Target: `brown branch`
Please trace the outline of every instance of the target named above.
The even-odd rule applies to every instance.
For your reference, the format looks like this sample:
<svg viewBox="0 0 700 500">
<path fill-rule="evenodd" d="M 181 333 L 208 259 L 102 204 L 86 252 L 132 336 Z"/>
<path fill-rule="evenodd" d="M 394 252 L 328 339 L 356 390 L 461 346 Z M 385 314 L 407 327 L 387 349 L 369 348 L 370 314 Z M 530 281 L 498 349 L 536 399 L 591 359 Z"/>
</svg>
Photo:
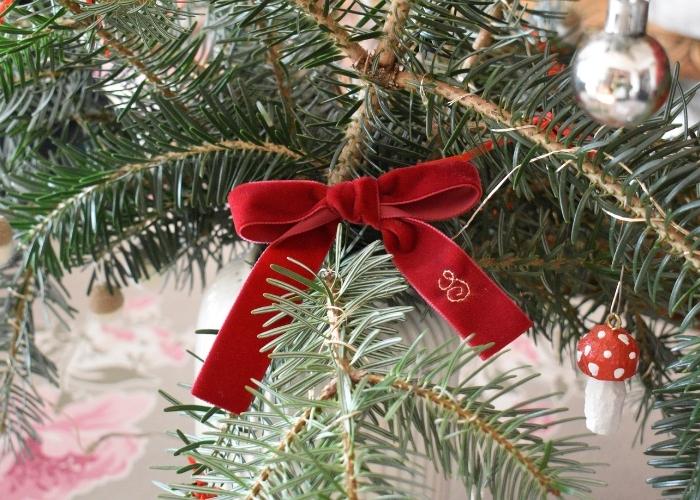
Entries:
<svg viewBox="0 0 700 500">
<path fill-rule="evenodd" d="M 359 43 L 351 41 L 351 35 L 330 15 L 324 15 L 324 0 L 294 0 L 297 6 L 315 20 L 318 25 L 325 27 L 329 35 L 334 41 L 337 46 L 348 55 L 355 64 L 360 65 L 365 64 L 368 59 L 368 53 Z"/>
<path fill-rule="evenodd" d="M 355 112 L 351 118 L 345 132 L 345 143 L 334 166 L 328 173 L 328 184 L 333 185 L 351 178 L 353 173 L 354 168 L 362 159 L 362 128 L 366 115 L 366 108 L 367 90 L 365 90 L 365 100 Z"/>
<path fill-rule="evenodd" d="M 355 472 L 355 461 L 354 444 L 349 434 L 344 430 L 342 434 L 343 449 L 345 465 L 345 490 L 348 500 L 358 500 L 358 487 Z"/>
<path fill-rule="evenodd" d="M 410 9 L 410 0 L 392 0 L 389 6 L 389 10 L 383 28 L 384 37 L 381 42 L 376 52 L 379 58 L 379 65 L 386 67 L 393 67 L 396 62 L 396 53 L 399 47 L 399 36 L 408 17 Z"/>
<path fill-rule="evenodd" d="M 338 276 L 330 270 L 325 277 L 326 284 L 331 293 L 326 302 L 326 311 L 330 329 L 330 335 L 328 341 L 332 355 L 339 373 L 338 380 L 342 377 L 352 381 L 354 372 L 346 353 L 346 346 L 342 334 L 343 310 L 337 305 L 335 293 L 338 286 Z M 355 459 L 354 442 L 347 429 L 352 425 L 352 419 L 344 419 L 341 425 L 343 426 L 342 435 L 344 471 L 345 475 L 345 492 L 348 500 L 358 500 L 358 487 L 355 472 Z"/>
<path fill-rule="evenodd" d="M 286 72 L 281 62 L 281 57 L 279 51 L 279 44 L 275 44 L 268 40 L 269 44 L 267 54 L 267 58 L 272 68 L 279 94 L 282 100 L 285 109 L 290 120 L 291 133 L 294 134 L 296 125 L 293 112 L 294 108 L 294 103 L 292 95 L 292 90 L 287 77 Z"/>
</svg>

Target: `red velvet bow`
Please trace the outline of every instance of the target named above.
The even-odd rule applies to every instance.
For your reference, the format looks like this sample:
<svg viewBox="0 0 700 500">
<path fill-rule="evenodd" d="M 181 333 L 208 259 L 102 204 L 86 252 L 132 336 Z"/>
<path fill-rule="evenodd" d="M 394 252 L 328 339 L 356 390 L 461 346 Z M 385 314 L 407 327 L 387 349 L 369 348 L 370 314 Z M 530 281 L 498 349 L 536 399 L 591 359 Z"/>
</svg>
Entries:
<svg viewBox="0 0 700 500">
<path fill-rule="evenodd" d="M 229 202 L 236 230 L 241 237 L 255 242 L 271 243 L 259 258 L 221 329 L 193 388 L 193 395 L 235 413 L 246 411 L 253 397 L 244 389 L 251 379 L 261 380 L 270 364 L 268 356 L 260 351 L 270 340 L 258 338 L 271 315 L 251 314 L 253 310 L 270 304 L 263 293 L 276 293 L 279 289 L 267 282 L 271 264 L 289 265 L 288 258 L 296 259 L 315 271 L 319 270 L 334 239 L 336 225 L 343 220 L 356 224 L 370 225 L 381 232 L 385 246 L 398 268 L 415 290 L 464 337 L 474 333 L 471 342 L 475 345 L 495 343 L 481 355 L 486 358 L 508 344 L 531 326 L 531 322 L 512 300 L 488 277 L 466 253 L 450 239 L 425 222 L 450 219 L 472 208 L 481 196 L 481 185 L 477 170 L 469 161 L 474 154 L 467 154 L 393 170 L 376 179 L 365 177 L 331 186 L 311 181 L 264 181 L 241 185 L 230 191 Z M 276 278 L 291 281 L 282 275 Z"/>
</svg>

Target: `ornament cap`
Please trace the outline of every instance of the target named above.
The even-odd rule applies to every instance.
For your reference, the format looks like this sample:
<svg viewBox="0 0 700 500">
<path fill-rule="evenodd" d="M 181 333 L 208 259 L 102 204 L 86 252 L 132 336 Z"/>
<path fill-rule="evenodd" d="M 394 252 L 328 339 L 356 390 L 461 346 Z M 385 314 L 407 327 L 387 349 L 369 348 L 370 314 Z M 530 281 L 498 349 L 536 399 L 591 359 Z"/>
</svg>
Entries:
<svg viewBox="0 0 700 500">
<path fill-rule="evenodd" d="M 609 0 L 608 7 L 607 17 L 605 25 L 605 32 L 609 34 L 617 34 L 631 36 L 645 36 L 648 17 L 649 4 L 648 0 Z"/>
<path fill-rule="evenodd" d="M 591 331 L 579 340 L 577 347 L 577 363 L 582 372 L 592 378 L 605 381 L 618 382 L 631 378 L 636 372 L 639 359 L 639 347 L 634 338 L 624 328 L 615 327 L 608 323 L 603 325 L 596 325 Z"/>
</svg>

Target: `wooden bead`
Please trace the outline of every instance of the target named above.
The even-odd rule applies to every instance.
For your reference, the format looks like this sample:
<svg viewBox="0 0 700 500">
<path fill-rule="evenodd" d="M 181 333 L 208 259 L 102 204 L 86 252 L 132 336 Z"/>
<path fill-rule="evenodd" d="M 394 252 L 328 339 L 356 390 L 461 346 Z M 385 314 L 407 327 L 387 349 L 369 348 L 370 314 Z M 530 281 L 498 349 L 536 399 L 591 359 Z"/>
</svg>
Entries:
<svg viewBox="0 0 700 500">
<path fill-rule="evenodd" d="M 13 232 L 10 223 L 4 217 L 0 216 L 0 247 L 10 245 L 12 242 L 12 238 Z"/>
<path fill-rule="evenodd" d="M 90 295 L 89 302 L 90 309 L 93 313 L 103 315 L 115 312 L 121 308 L 124 302 L 123 294 L 119 288 L 112 288 L 111 292 L 105 284 L 99 284 L 94 286 Z"/>
</svg>

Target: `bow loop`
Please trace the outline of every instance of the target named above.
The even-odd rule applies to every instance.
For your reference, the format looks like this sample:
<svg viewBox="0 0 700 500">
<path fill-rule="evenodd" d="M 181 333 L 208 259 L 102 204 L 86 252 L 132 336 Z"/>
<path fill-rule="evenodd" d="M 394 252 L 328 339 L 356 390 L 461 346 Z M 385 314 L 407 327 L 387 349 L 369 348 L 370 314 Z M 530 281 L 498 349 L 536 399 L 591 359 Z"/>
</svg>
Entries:
<svg viewBox="0 0 700 500">
<path fill-rule="evenodd" d="M 378 179 L 380 196 L 384 218 L 394 217 L 393 213 L 400 217 L 409 217 L 425 221 L 445 220 L 459 215 L 471 209 L 481 197 L 482 191 L 478 171 L 469 164 L 464 155 L 428 162 L 405 168 L 395 169 L 383 175 Z M 465 164 L 472 168 L 464 168 Z"/>
<path fill-rule="evenodd" d="M 328 190 L 326 199 L 329 207 L 336 211 L 341 218 L 353 224 L 370 225 L 376 229 L 380 229 L 381 221 L 380 199 L 377 179 L 369 177 L 363 177 L 350 181 L 342 182 L 332 186 Z"/>
<path fill-rule="evenodd" d="M 309 217 L 321 208 L 326 195 L 327 187 L 317 182 L 309 181 L 283 180 L 285 181 L 263 181 L 244 184 L 237 186 L 229 193 L 228 200 L 232 215 L 236 232 L 246 240 L 258 243 L 269 243 L 278 239 L 301 222 L 307 221 Z"/>
</svg>

